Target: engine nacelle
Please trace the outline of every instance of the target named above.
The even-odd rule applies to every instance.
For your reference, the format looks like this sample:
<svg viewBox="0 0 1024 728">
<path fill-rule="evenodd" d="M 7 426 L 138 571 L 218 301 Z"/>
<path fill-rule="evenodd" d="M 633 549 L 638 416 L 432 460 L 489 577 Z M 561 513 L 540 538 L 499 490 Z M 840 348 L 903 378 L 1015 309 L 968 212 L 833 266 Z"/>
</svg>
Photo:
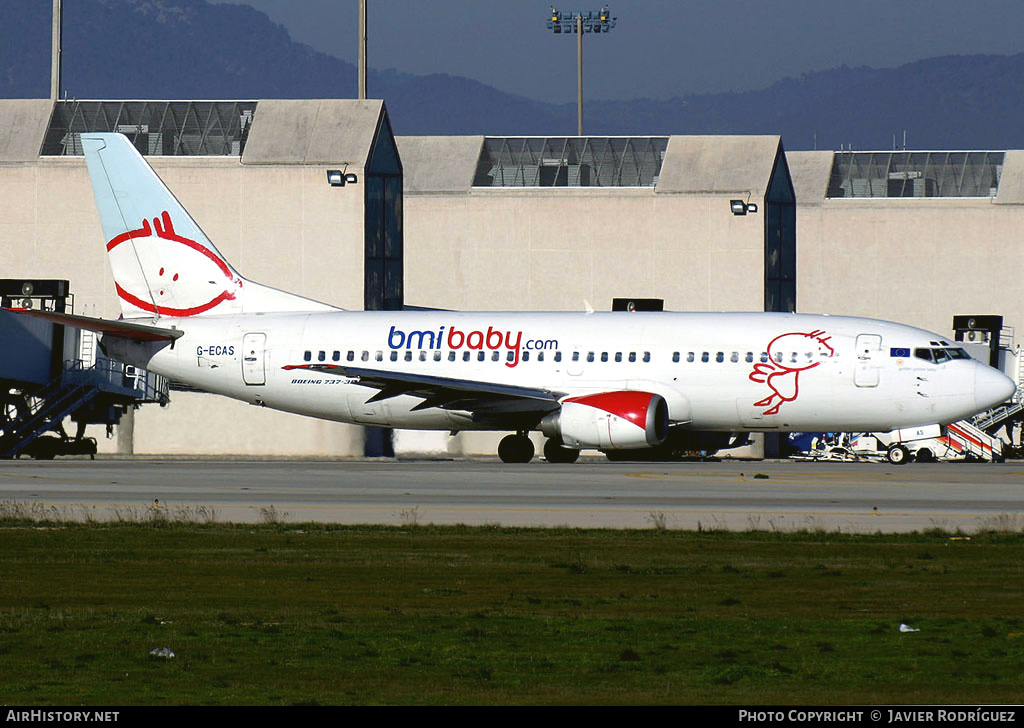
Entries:
<svg viewBox="0 0 1024 728">
<path fill-rule="evenodd" d="M 549 415 L 541 422 L 541 429 L 547 436 L 559 438 L 569 448 L 629 449 L 653 447 L 662 443 L 667 436 L 669 419 L 667 402 L 661 395 L 639 391 L 614 391 L 568 398 L 562 402 L 560 411 Z"/>
</svg>

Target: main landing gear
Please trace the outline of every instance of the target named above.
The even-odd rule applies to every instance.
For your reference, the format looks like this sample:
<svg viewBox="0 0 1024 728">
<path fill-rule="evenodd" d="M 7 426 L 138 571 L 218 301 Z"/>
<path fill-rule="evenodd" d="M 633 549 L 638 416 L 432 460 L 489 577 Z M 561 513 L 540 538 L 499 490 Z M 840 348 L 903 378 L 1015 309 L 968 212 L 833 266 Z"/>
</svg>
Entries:
<svg viewBox="0 0 1024 728">
<path fill-rule="evenodd" d="M 580 451 L 563 445 L 560 439 L 550 438 L 545 442 L 544 449 L 544 455 L 549 463 L 575 463 L 579 456 Z"/>
<path fill-rule="evenodd" d="M 535 453 L 535 447 L 525 431 L 521 431 L 513 435 L 508 435 L 501 440 L 498 447 L 498 454 L 503 463 L 526 463 L 531 461 Z M 559 439 L 549 437 L 544 446 L 544 455 L 549 463 L 573 463 L 579 458 L 579 450 L 565 447 Z"/>
<path fill-rule="evenodd" d="M 501 440 L 498 447 L 498 454 L 503 463 L 527 463 L 531 461 L 535 453 L 535 448 L 532 442 L 524 430 L 513 435 L 508 435 Z"/>
</svg>

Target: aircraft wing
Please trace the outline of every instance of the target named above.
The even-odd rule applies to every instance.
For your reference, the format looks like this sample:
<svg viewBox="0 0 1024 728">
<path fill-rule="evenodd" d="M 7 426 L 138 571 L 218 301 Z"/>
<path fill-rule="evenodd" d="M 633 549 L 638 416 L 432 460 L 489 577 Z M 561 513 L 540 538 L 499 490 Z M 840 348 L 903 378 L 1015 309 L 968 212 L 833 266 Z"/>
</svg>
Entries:
<svg viewBox="0 0 1024 728">
<path fill-rule="evenodd" d="M 359 379 L 359 384 L 380 390 L 368 402 L 380 401 L 401 395 L 409 395 L 423 398 L 422 402 L 413 407 L 413 411 L 436 407 L 453 410 L 468 410 L 482 418 L 492 415 L 519 414 L 544 414 L 559 408 L 559 398 L 565 394 L 544 389 L 400 372 L 387 371 L 331 364 L 303 364 L 284 366 L 285 370 L 304 370 Z"/>
<path fill-rule="evenodd" d="M 31 309 L 13 308 L 6 308 L 2 310 L 16 314 L 30 316 L 63 325 L 71 326 L 110 335 L 138 341 L 173 341 L 183 335 L 185 331 L 117 320 L 109 320 L 77 315 Z"/>
</svg>

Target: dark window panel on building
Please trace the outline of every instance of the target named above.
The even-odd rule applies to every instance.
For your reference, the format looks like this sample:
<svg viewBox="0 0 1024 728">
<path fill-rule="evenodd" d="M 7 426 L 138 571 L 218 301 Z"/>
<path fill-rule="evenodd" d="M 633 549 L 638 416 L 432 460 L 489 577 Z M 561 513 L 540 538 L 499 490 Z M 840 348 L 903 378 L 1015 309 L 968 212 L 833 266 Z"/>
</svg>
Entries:
<svg viewBox="0 0 1024 728">
<path fill-rule="evenodd" d="M 1004 153 L 991 151 L 929 152 L 838 152 L 834 156 L 827 194 L 828 198 L 887 198 L 954 197 L 995 197 L 997 192 L 1004 162 Z"/>
<path fill-rule="evenodd" d="M 485 139 L 473 184 L 477 187 L 652 187 L 656 185 L 668 143 L 668 137 L 490 137 Z"/>
<path fill-rule="evenodd" d="M 387 115 L 382 114 L 364 171 L 364 190 L 365 198 L 364 309 L 369 310 L 401 310 L 404 300 L 403 263 L 403 170 Z"/>
<path fill-rule="evenodd" d="M 764 311 L 791 312 L 796 310 L 796 199 L 784 153 L 780 145 L 765 198 L 765 245 L 764 256 L 765 289 Z"/>
<path fill-rule="evenodd" d="M 88 132 L 117 132 L 125 134 L 143 155 L 190 156 L 241 156 L 257 106 L 256 101 L 56 101 L 40 153 L 44 156 L 82 156 L 80 134 Z"/>
</svg>

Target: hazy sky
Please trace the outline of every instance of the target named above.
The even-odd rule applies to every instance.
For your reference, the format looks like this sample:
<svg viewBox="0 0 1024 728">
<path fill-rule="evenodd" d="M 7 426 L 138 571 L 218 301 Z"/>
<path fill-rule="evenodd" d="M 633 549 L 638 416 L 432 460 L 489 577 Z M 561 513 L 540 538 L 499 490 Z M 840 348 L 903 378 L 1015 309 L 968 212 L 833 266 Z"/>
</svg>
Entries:
<svg viewBox="0 0 1024 728">
<path fill-rule="evenodd" d="M 584 36 L 585 91 L 591 99 L 669 98 L 694 93 L 762 88 L 781 78 L 843 65 L 889 67 L 933 56 L 961 54 L 1012 54 L 1024 52 L 1024 0 L 755 0 L 622 0 L 608 3 L 618 25 L 608 34 Z M 576 88 L 576 38 L 552 33 L 544 25 L 552 2 L 545 0 L 369 0 L 369 66 L 416 74 L 441 73 L 465 76 L 506 91 L 549 102 L 575 103 Z M 354 63 L 357 50 L 357 0 L 218 0 L 253 6 L 287 28 L 293 39 Z M 561 11 L 599 10 L 601 2 L 555 4 Z"/>
</svg>

